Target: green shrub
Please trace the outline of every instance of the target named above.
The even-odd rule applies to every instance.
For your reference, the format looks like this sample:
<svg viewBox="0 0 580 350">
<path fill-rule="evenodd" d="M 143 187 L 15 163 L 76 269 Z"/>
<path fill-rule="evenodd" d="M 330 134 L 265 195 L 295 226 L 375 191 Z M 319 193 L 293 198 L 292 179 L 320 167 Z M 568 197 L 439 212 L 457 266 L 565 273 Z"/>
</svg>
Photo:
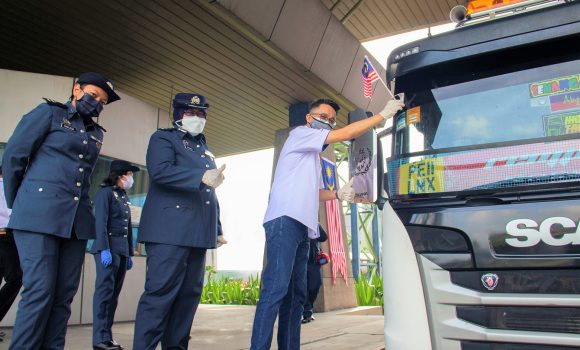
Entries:
<svg viewBox="0 0 580 350">
<path fill-rule="evenodd" d="M 373 268 L 367 273 L 360 275 L 358 282 L 355 282 L 355 292 L 358 306 L 383 306 L 383 283 L 382 276 L 376 272 L 376 268 Z"/>
<path fill-rule="evenodd" d="M 210 266 L 206 266 L 207 281 L 204 287 L 201 298 L 201 303 L 208 304 L 237 305 L 256 305 L 259 297 L 260 283 L 258 275 L 249 277 L 247 281 L 239 279 L 223 276 L 219 278 L 215 278 L 216 271 Z"/>
</svg>

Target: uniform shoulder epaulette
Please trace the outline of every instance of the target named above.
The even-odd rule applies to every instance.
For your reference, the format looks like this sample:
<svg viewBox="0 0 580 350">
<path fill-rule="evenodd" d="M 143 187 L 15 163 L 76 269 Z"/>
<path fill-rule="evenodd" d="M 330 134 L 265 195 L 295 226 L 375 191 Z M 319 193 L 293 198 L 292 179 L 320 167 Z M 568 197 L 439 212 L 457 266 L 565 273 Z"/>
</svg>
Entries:
<svg viewBox="0 0 580 350">
<path fill-rule="evenodd" d="M 108 132 L 107 131 L 104 127 L 99 124 L 95 122 L 93 122 L 95 127 L 99 129 L 104 132 Z"/>
<path fill-rule="evenodd" d="M 65 109 L 67 108 L 66 104 L 64 104 L 60 102 L 55 101 L 51 99 L 46 98 L 42 98 L 46 101 L 46 103 L 52 106 L 60 107 Z"/>
<path fill-rule="evenodd" d="M 172 127 L 168 127 L 170 128 L 158 128 L 158 130 L 163 131 L 169 131 L 176 130 Z"/>
</svg>

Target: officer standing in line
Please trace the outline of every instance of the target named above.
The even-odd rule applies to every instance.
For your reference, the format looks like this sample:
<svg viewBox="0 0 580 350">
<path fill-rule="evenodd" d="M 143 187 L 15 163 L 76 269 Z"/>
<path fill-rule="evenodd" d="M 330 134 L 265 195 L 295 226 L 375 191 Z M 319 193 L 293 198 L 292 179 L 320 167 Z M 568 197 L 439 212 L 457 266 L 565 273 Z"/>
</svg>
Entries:
<svg viewBox="0 0 580 350">
<path fill-rule="evenodd" d="M 315 320 L 313 314 L 314 302 L 316 301 L 322 282 L 322 265 L 328 263 L 328 259 L 323 263 L 319 261 L 318 256 L 321 251 L 320 246 L 320 242 L 325 242 L 329 238 L 326 232 L 319 224 L 319 231 L 320 237 L 314 239 L 310 239 L 310 247 L 307 266 L 307 296 L 304 308 L 302 322 L 304 324 Z"/>
<path fill-rule="evenodd" d="M 0 323 L 10 309 L 20 290 L 22 285 L 22 271 L 20 267 L 19 259 L 16 245 L 12 233 L 6 228 L 10 217 L 10 209 L 7 208 L 3 190 L 3 181 L 2 168 L 0 165 L 0 285 L 3 279 L 5 282 L 0 289 Z M 4 331 L 0 331 L 0 343 L 4 340 L 5 335 Z"/>
<path fill-rule="evenodd" d="M 133 349 L 154 350 L 160 341 L 163 349 L 187 349 L 191 327 L 203 288 L 206 250 L 216 247 L 217 236 L 221 231 L 218 201 L 214 190 L 224 181 L 223 171 L 225 166 L 216 169 L 214 158 L 207 145 L 203 132 L 209 106 L 204 96 L 193 93 L 177 93 L 173 101 L 174 128 L 157 130 L 150 138 L 146 160 L 150 178 L 150 186 L 144 205 L 140 222 L 139 241 L 145 243 L 147 254 L 147 267 L 145 287 L 137 309 Z"/>
<path fill-rule="evenodd" d="M 133 263 L 131 258 L 134 254 L 133 247 L 131 216 L 128 197 L 126 192 L 133 186 L 133 173 L 138 172 L 139 168 L 124 160 L 112 160 L 109 175 L 104 181 L 95 197 L 96 237 L 90 252 L 94 255 L 96 267 L 96 277 L 93 304 L 93 350 L 110 350 L 123 349 L 112 337 L 112 326 L 120 292 L 122 288 L 126 272 L 132 268 Z"/>
<path fill-rule="evenodd" d="M 105 105 L 120 99 L 107 78 L 98 73 L 90 72 L 81 75 L 73 87 L 71 99 L 65 104 L 47 100 L 22 118 L 6 146 L 2 162 L 4 173 L 4 188 L 7 204 L 12 211 L 8 227 L 13 230 L 23 272 L 23 288 L 12 337 L 10 350 L 47 349 L 64 349 L 67 324 L 71 311 L 70 305 L 78 289 L 87 240 L 95 238 L 95 222 L 89 197 L 90 177 L 101 149 L 104 129 L 94 121 Z"/>
</svg>

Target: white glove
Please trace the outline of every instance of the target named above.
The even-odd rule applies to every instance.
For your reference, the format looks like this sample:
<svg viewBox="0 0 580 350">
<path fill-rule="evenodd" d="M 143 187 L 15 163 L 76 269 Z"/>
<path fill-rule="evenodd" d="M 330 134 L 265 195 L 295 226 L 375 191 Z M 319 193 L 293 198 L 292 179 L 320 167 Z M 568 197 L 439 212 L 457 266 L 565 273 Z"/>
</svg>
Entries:
<svg viewBox="0 0 580 350">
<path fill-rule="evenodd" d="M 391 118 L 400 110 L 404 107 L 404 101 L 400 100 L 393 99 L 393 100 L 388 101 L 384 109 L 379 113 L 385 120 L 385 121 Z"/>
<path fill-rule="evenodd" d="M 348 183 L 339 189 L 337 193 L 337 196 L 340 200 L 348 202 L 353 202 L 353 201 L 355 197 L 355 191 L 352 187 L 353 181 L 354 181 L 354 177 L 350 179 Z"/>
<path fill-rule="evenodd" d="M 225 178 L 223 174 L 225 167 L 226 167 L 224 163 L 220 168 L 216 169 L 207 170 L 204 174 L 202 178 L 202 182 L 207 185 L 211 187 L 216 188 L 222 184 Z"/>
</svg>

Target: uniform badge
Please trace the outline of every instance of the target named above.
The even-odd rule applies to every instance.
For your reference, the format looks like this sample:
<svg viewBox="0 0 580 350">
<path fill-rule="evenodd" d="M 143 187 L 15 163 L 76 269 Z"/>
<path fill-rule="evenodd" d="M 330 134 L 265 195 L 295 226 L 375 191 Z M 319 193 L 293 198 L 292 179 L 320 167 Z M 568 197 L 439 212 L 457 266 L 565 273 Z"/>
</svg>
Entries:
<svg viewBox="0 0 580 350">
<path fill-rule="evenodd" d="M 76 131 L 76 128 L 72 127 L 72 123 L 71 122 L 68 118 L 64 118 L 62 124 L 61 122 L 61 127 L 67 129 L 71 131 Z"/>
<path fill-rule="evenodd" d="M 114 194 L 115 199 L 119 200 L 119 196 L 117 192 L 115 191 L 113 191 L 113 196 Z"/>
<path fill-rule="evenodd" d="M 482 275 L 481 280 L 483 285 L 486 289 L 491 291 L 495 289 L 497 287 L 499 280 L 499 278 L 497 274 L 489 273 Z"/>
<path fill-rule="evenodd" d="M 190 147 L 189 142 L 188 140 L 184 140 L 182 141 L 185 148 L 185 149 L 193 151 L 193 149 L 194 148 Z"/>
<path fill-rule="evenodd" d="M 196 104 L 194 105 L 199 105 L 200 103 L 200 98 L 197 96 L 193 96 L 191 99 L 191 103 Z"/>
</svg>

